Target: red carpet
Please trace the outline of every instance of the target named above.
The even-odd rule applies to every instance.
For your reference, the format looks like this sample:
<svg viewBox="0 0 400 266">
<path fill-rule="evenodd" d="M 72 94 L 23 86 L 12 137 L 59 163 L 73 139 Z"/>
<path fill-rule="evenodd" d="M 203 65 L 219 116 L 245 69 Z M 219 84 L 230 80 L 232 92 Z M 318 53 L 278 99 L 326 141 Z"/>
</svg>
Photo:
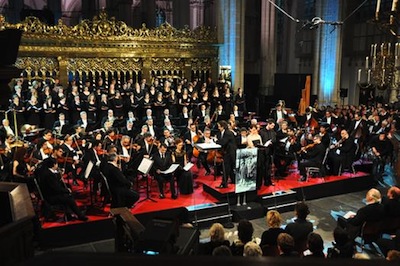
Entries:
<svg viewBox="0 0 400 266">
<path fill-rule="evenodd" d="M 179 195 L 177 199 L 173 200 L 168 187 L 165 190 L 166 199 L 159 199 L 157 183 L 154 179 L 150 181 L 151 190 L 150 197 L 158 202 L 146 200 L 136 204 L 131 210 L 133 214 L 145 213 L 181 207 L 185 207 L 209 203 L 216 203 L 217 199 L 203 191 L 203 184 L 213 188 L 217 186 L 221 183 L 221 175 L 214 180 L 214 175 L 204 176 L 204 169 L 197 170 L 195 166 L 192 169 L 194 174 L 198 174 L 198 178 L 194 179 L 197 185 L 194 189 L 194 193 L 189 195 Z M 281 191 L 314 185 L 326 182 L 333 182 L 365 175 L 367 174 L 359 171 L 355 174 L 345 173 L 341 176 L 328 176 L 324 178 L 311 178 L 305 182 L 299 182 L 299 175 L 295 168 L 291 168 L 288 176 L 281 180 L 274 180 L 276 186 L 263 187 L 258 191 L 258 195 L 266 195 L 277 191 Z M 87 214 L 89 218 L 89 222 L 109 218 L 109 204 L 102 208 L 102 202 L 97 202 L 90 206 L 89 191 L 84 189 L 80 181 L 80 186 L 73 186 L 75 198 L 79 206 L 87 206 Z M 71 224 L 82 223 L 81 221 L 73 221 L 63 222 L 62 220 L 55 222 L 42 222 L 43 229 L 59 226 L 63 226 Z M 145 180 L 141 180 L 139 183 L 140 201 L 146 198 Z M 215 189 L 224 194 L 234 192 L 235 186 L 231 184 L 225 189 Z"/>
</svg>

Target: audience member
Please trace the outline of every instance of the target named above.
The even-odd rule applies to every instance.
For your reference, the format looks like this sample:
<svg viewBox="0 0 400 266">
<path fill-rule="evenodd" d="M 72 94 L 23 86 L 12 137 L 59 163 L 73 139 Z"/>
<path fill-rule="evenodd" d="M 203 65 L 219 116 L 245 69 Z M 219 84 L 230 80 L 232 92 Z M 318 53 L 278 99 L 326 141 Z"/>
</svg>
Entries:
<svg viewBox="0 0 400 266">
<path fill-rule="evenodd" d="M 277 251 L 277 238 L 279 234 L 284 232 L 284 230 L 280 227 L 282 222 L 282 218 L 279 212 L 275 210 L 272 210 L 267 212 L 266 218 L 266 222 L 269 228 L 269 229 L 263 232 L 261 238 L 260 246 L 263 250 L 264 256 L 278 256 L 279 254 Z"/>
<path fill-rule="evenodd" d="M 215 248 L 212 253 L 213 256 L 232 256 L 231 249 L 228 247 L 224 245 L 222 245 L 220 246 Z"/>
<path fill-rule="evenodd" d="M 204 255 L 212 255 L 214 249 L 219 246 L 224 245 L 228 247 L 230 246 L 230 242 L 225 238 L 225 231 L 223 227 L 220 223 L 214 223 L 209 230 L 210 241 L 205 243 L 200 243 L 199 248 L 199 254 Z"/>
<path fill-rule="evenodd" d="M 300 254 L 306 250 L 307 237 L 313 230 L 313 224 L 307 220 L 307 217 L 310 212 L 307 204 L 303 202 L 298 202 L 295 207 L 295 212 L 296 218 L 294 222 L 288 224 L 285 228 L 286 233 L 290 234 L 294 238 L 296 251 Z"/>
<path fill-rule="evenodd" d="M 243 256 L 246 257 L 262 257 L 263 253 L 260 247 L 257 243 L 251 241 L 247 243 L 246 243 L 244 247 Z"/>
<path fill-rule="evenodd" d="M 308 235 L 307 243 L 308 251 L 307 249 L 304 253 L 304 257 L 308 257 L 308 258 L 312 257 L 317 258 L 325 258 L 324 249 L 324 242 L 320 234 L 312 232 Z"/>
<path fill-rule="evenodd" d="M 297 251 L 295 249 L 295 243 L 294 238 L 290 235 L 286 233 L 282 233 L 278 235 L 277 242 L 280 257 L 299 257 L 299 255 Z"/>
<path fill-rule="evenodd" d="M 334 238 L 333 247 L 329 248 L 328 251 L 327 257 L 330 258 L 352 258 L 354 254 L 355 250 L 355 245 L 354 241 L 350 239 L 348 234 L 347 231 L 340 227 L 336 227 L 334 230 L 333 234 Z"/>
<path fill-rule="evenodd" d="M 243 252 L 244 246 L 247 242 L 252 241 L 253 237 L 254 228 L 251 222 L 245 219 L 244 219 L 240 221 L 237 227 L 238 233 L 238 239 L 235 240 L 230 247 L 231 251 L 234 256 L 243 256 Z"/>
</svg>

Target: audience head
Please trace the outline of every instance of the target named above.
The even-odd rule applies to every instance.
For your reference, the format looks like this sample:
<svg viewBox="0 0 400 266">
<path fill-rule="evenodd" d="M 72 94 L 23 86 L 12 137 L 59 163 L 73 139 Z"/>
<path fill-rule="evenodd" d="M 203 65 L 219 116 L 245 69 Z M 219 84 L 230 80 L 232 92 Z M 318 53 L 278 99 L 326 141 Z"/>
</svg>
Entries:
<svg viewBox="0 0 400 266">
<path fill-rule="evenodd" d="M 318 254 L 323 253 L 324 247 L 324 243 L 322 238 L 320 234 L 312 232 L 308 235 L 307 243 L 308 247 L 308 249 L 314 254 Z"/>
<path fill-rule="evenodd" d="M 333 234 L 335 243 L 341 246 L 347 243 L 350 239 L 348 234 L 346 230 L 339 226 L 335 228 Z"/>
<path fill-rule="evenodd" d="M 358 252 L 354 254 L 353 259 L 368 260 L 370 259 L 370 256 L 366 253 L 360 252 Z"/>
<path fill-rule="evenodd" d="M 278 249 L 279 249 L 281 254 L 283 253 L 287 254 L 293 252 L 295 249 L 295 244 L 294 240 L 292 236 L 286 233 L 280 233 L 278 236 L 277 241 Z"/>
<path fill-rule="evenodd" d="M 279 212 L 275 210 L 270 210 L 269 212 L 268 210 L 266 217 L 266 221 L 267 225 L 271 228 L 279 228 L 281 225 L 283 220 Z"/>
<path fill-rule="evenodd" d="M 310 212 L 307 204 L 303 202 L 298 202 L 295 207 L 296 216 L 300 219 L 306 219 L 308 215 Z"/>
<path fill-rule="evenodd" d="M 367 204 L 370 204 L 377 203 L 381 202 L 381 194 L 378 189 L 373 188 L 369 190 L 366 195 L 366 200 Z"/>
<path fill-rule="evenodd" d="M 221 246 L 214 248 L 214 249 L 212 253 L 213 256 L 232 256 L 232 253 L 229 247 L 224 245 L 221 245 Z"/>
<path fill-rule="evenodd" d="M 400 188 L 396 187 L 397 186 L 392 186 L 392 188 L 391 186 L 387 192 L 387 197 L 390 199 L 399 199 L 400 197 Z"/>
<path fill-rule="evenodd" d="M 253 226 L 251 222 L 245 219 L 244 219 L 240 221 L 237 228 L 238 230 L 238 237 L 243 244 L 247 243 L 247 242 L 251 241 L 253 236 L 254 230 Z"/>
<path fill-rule="evenodd" d="M 400 259 L 400 251 L 396 250 L 391 250 L 389 251 L 388 252 L 386 258 L 389 261 L 398 261 L 399 263 Z"/>
<path fill-rule="evenodd" d="M 219 223 L 214 223 L 211 227 L 209 231 L 209 235 L 210 235 L 211 242 L 221 242 L 225 240 L 225 231 L 223 226 Z"/>
<path fill-rule="evenodd" d="M 257 243 L 250 241 L 246 243 L 244 247 L 243 254 L 244 257 L 262 257 L 263 253 L 260 247 Z"/>
</svg>

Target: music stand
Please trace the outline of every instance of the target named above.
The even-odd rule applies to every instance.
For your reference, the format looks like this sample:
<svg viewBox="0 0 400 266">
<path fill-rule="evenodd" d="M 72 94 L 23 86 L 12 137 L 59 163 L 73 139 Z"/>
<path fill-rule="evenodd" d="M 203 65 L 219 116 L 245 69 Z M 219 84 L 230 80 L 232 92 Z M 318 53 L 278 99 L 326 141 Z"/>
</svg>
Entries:
<svg viewBox="0 0 400 266">
<path fill-rule="evenodd" d="M 139 203 L 149 200 L 156 203 L 157 201 L 151 198 L 150 195 L 149 180 L 149 176 L 148 174 L 154 162 L 153 160 L 147 158 L 143 158 L 138 168 L 139 171 L 143 174 L 146 179 L 146 198 L 143 199 L 138 202 Z"/>
<path fill-rule="evenodd" d="M 84 172 L 84 177 L 87 181 L 88 179 L 89 185 L 90 200 L 90 204 L 92 207 L 94 202 L 93 199 L 94 195 L 93 186 L 93 178 L 89 179 L 90 177 L 90 175 L 94 166 L 93 162 L 91 161 L 90 160 Z"/>
<path fill-rule="evenodd" d="M 216 151 L 221 149 L 222 147 L 221 145 L 214 143 L 195 143 L 194 145 L 198 150 L 202 152 L 211 151 Z M 214 157 L 214 181 L 215 181 L 217 176 L 216 173 L 216 156 L 217 154 L 215 152 Z"/>
</svg>

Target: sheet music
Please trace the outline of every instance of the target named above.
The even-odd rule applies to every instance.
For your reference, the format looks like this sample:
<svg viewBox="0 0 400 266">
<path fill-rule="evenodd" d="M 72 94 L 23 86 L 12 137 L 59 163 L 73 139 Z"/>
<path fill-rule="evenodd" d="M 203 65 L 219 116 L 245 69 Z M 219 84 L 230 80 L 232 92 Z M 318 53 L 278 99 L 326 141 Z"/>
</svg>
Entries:
<svg viewBox="0 0 400 266">
<path fill-rule="evenodd" d="M 195 146 L 201 150 L 209 150 L 218 149 L 222 148 L 222 146 L 218 144 L 214 143 L 196 143 Z"/>
<path fill-rule="evenodd" d="M 343 217 L 346 219 L 348 219 L 355 216 L 356 214 L 356 213 L 352 211 L 348 211 Z"/>
<path fill-rule="evenodd" d="M 188 171 L 195 165 L 193 163 L 189 162 L 182 168 L 186 171 Z"/>
<path fill-rule="evenodd" d="M 89 162 L 85 170 L 84 174 L 84 178 L 87 179 L 88 179 L 90 174 L 92 170 L 94 165 L 92 161 L 89 161 Z"/>
<path fill-rule="evenodd" d="M 167 170 L 161 171 L 160 172 L 160 173 L 165 174 L 169 174 L 175 172 L 179 166 L 179 164 L 172 164 Z"/>
<path fill-rule="evenodd" d="M 272 143 L 272 139 L 271 139 L 267 141 L 266 141 L 263 146 L 267 147 L 271 145 Z"/>
<path fill-rule="evenodd" d="M 147 158 L 143 158 L 143 159 L 140 164 L 138 168 L 139 171 L 144 174 L 148 174 L 148 173 L 150 170 L 154 162 L 154 161 Z"/>
</svg>

